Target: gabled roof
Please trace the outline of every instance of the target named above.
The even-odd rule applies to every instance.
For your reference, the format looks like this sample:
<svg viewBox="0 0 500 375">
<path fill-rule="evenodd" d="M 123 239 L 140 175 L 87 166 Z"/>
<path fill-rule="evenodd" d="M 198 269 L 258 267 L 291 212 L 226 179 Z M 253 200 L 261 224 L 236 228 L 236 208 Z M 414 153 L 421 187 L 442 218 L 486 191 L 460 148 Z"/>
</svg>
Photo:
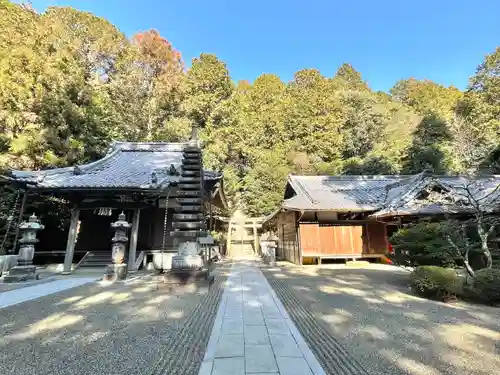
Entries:
<svg viewBox="0 0 500 375">
<path fill-rule="evenodd" d="M 429 214 L 459 212 L 464 212 L 464 206 L 457 203 L 454 209 L 453 204 L 443 203 L 421 204 L 419 197 L 423 191 L 436 187 L 448 192 L 452 192 L 455 197 L 466 199 L 466 186 L 475 199 L 479 199 L 482 204 L 487 205 L 493 200 L 500 200 L 500 176 L 480 176 L 472 179 L 462 176 L 434 176 L 423 173 L 414 175 L 336 176 L 303 176 L 289 175 L 285 198 L 282 205 L 282 209 L 300 211 L 320 211 L 333 210 L 339 212 L 369 212 L 375 217 L 388 216 Z"/>
<path fill-rule="evenodd" d="M 12 171 L 9 177 L 14 181 L 27 184 L 36 189 L 125 189 L 156 190 L 162 189 L 179 180 L 180 168 L 183 156 L 184 143 L 147 143 L 115 142 L 104 157 L 94 162 L 73 167 L 61 168 L 39 171 Z M 205 181 L 216 182 L 222 178 L 222 174 L 205 170 L 204 175 Z M 172 166 L 178 173 L 172 173 Z"/>
<path fill-rule="evenodd" d="M 302 176 L 290 175 L 288 181 L 295 194 L 294 196 L 289 198 L 285 197 L 283 204 L 283 208 L 292 210 L 317 211 L 327 210 L 346 211 L 373 211 L 379 208 L 381 203 L 385 201 L 387 194 L 387 187 L 401 180 L 401 176 Z"/>
</svg>

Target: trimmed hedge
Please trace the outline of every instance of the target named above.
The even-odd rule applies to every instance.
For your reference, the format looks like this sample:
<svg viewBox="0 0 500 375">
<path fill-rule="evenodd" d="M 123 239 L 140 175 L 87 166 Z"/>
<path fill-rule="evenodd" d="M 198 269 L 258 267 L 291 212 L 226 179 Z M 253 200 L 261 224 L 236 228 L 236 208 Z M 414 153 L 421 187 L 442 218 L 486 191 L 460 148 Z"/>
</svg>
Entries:
<svg viewBox="0 0 500 375">
<path fill-rule="evenodd" d="M 420 295 L 427 298 L 445 301 L 455 298 L 457 293 L 460 289 L 461 283 L 461 279 L 453 269 L 434 266 L 419 266 L 411 273 L 411 285 L 413 290 Z"/>
<path fill-rule="evenodd" d="M 477 298 L 486 302 L 494 304 L 500 304 L 500 269 L 482 269 L 477 271 L 473 280 L 473 284 L 472 288 Z"/>
</svg>

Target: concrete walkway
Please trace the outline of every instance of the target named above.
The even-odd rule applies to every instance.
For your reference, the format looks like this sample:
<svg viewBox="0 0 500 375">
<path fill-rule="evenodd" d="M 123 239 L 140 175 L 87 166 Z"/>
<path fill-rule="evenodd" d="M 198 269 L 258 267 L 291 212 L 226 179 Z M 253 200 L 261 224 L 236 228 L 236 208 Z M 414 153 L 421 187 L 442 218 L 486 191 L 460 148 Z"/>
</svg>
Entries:
<svg viewBox="0 0 500 375">
<path fill-rule="evenodd" d="M 71 278 L 53 281 L 9 291 L 0 293 L 0 309 L 27 301 L 31 300 L 55 293 L 82 285 L 96 280 L 96 277 L 81 277 L 77 278 Z"/>
<path fill-rule="evenodd" d="M 269 375 L 273 374 L 288 375 L 324 375 L 325 373 L 295 326 L 285 309 L 260 270 L 255 261 L 240 261 L 233 263 L 214 324 L 203 362 L 198 375 L 239 375 L 252 374 Z"/>
</svg>

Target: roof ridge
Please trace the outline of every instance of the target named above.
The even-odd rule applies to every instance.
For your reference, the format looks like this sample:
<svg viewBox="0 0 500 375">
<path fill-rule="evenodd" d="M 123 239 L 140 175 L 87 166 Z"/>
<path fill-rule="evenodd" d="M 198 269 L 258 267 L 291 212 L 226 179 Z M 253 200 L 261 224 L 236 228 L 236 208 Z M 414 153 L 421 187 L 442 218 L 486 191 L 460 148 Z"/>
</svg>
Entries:
<svg viewBox="0 0 500 375">
<path fill-rule="evenodd" d="M 188 143 L 184 142 L 183 143 L 179 142 L 173 143 L 175 142 L 115 142 L 112 147 L 120 150 L 125 152 L 129 151 L 144 152 L 155 152 L 178 151 L 183 151 Z"/>
<path fill-rule="evenodd" d="M 413 175 L 290 175 L 293 177 L 312 179 L 317 178 L 322 178 L 340 180 L 376 180 L 389 179 L 393 179 L 409 177 Z"/>
<path fill-rule="evenodd" d="M 290 175 L 289 178 L 289 180 L 293 188 L 298 188 L 301 192 L 302 194 L 306 196 L 307 200 L 308 198 L 312 204 L 316 204 L 317 203 L 307 191 L 303 185 L 297 180 L 294 181 L 293 182 L 291 177 L 293 177 L 296 175 Z"/>
<path fill-rule="evenodd" d="M 115 156 L 120 150 L 118 149 L 114 149 L 101 158 L 92 162 L 80 165 L 77 165 L 73 167 L 67 167 L 75 171 L 75 167 L 76 168 L 83 172 L 88 171 L 93 168 L 99 165 Z"/>
</svg>

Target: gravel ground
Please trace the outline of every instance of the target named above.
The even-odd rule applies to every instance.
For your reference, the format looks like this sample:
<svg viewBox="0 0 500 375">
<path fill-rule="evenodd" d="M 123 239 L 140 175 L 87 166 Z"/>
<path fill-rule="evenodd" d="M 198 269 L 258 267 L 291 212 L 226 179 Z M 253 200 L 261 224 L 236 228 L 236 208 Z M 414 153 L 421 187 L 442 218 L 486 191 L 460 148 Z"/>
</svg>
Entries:
<svg viewBox="0 0 500 375">
<path fill-rule="evenodd" d="M 348 360 L 350 355 L 356 358 L 352 365 L 363 367 L 371 374 L 452 375 L 490 375 L 497 372 L 500 367 L 500 308 L 462 303 L 446 304 L 422 299 L 410 294 L 407 285 L 409 272 L 392 267 L 377 267 L 362 269 L 340 267 L 288 266 L 263 269 L 264 273 L 322 364 L 330 374 L 350 374 L 347 367 L 342 370 L 332 370 L 338 365 L 333 361 Z"/>
<path fill-rule="evenodd" d="M 104 285 L 99 283 L 89 284 L 0 310 L 0 374 L 58 374 L 108 375 L 117 374 L 173 374 L 196 375 L 200 366 L 216 313 L 222 291 L 227 267 L 223 265 L 218 268 L 215 281 L 210 288 L 193 285 L 173 287 L 146 280 L 137 280 L 127 284 Z"/>
</svg>

